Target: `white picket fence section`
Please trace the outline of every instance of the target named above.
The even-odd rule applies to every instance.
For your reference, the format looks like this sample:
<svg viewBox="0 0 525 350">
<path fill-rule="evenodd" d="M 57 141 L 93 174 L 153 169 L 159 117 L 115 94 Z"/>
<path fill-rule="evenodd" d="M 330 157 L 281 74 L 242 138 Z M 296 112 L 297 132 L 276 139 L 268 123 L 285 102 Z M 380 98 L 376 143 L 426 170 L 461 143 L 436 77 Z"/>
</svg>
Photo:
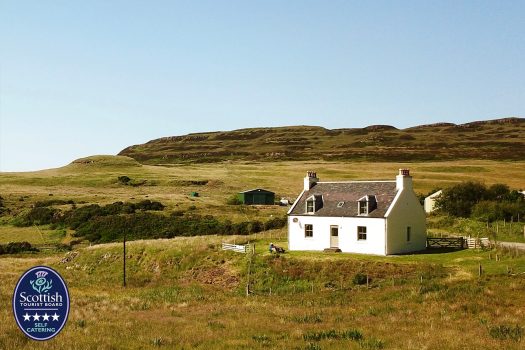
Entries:
<svg viewBox="0 0 525 350">
<path fill-rule="evenodd" d="M 226 243 L 222 243 L 222 250 L 229 250 L 241 253 L 245 253 L 245 254 L 252 251 L 252 249 L 251 245 L 247 244 L 248 245 L 239 245 Z"/>
<path fill-rule="evenodd" d="M 470 249 L 481 248 L 486 248 L 491 247 L 491 243 L 489 239 L 490 238 L 485 237 L 481 238 L 473 237 L 464 237 L 465 242 L 466 246 Z"/>
</svg>

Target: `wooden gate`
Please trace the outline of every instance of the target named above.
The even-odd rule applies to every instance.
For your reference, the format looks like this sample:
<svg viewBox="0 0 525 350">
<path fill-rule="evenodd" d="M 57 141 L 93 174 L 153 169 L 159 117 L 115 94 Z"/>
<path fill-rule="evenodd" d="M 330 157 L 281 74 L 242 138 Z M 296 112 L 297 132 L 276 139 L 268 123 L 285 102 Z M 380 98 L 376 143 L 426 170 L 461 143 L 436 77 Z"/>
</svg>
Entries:
<svg viewBox="0 0 525 350">
<path fill-rule="evenodd" d="M 427 237 L 427 248 L 449 248 L 462 249 L 464 246 L 464 241 L 463 237 Z"/>
</svg>

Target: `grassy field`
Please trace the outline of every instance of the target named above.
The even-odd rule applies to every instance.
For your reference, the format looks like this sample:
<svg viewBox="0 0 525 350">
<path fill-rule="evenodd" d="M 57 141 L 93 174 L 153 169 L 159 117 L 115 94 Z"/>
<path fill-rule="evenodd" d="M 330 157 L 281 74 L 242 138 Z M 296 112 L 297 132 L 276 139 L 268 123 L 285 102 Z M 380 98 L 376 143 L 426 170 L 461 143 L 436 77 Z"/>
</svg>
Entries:
<svg viewBox="0 0 525 350">
<path fill-rule="evenodd" d="M 226 200 L 240 191 L 256 188 L 263 188 L 276 192 L 276 198 L 285 197 L 293 201 L 302 191 L 302 180 L 307 170 L 315 170 L 322 181 L 377 179 L 382 180 L 394 180 L 399 168 L 410 168 L 416 192 L 427 193 L 433 189 L 446 187 L 459 182 L 471 180 L 481 181 L 487 184 L 504 183 L 519 190 L 525 182 L 525 162 L 515 162 L 471 160 L 440 162 L 402 163 L 394 162 L 337 162 L 315 161 L 291 162 L 233 162 L 160 166 L 141 165 L 131 158 L 110 156 L 96 156 L 78 160 L 62 168 L 25 173 L 0 173 L 0 195 L 11 213 L 3 218 L 0 225 L 0 242 L 7 242 L 17 236 L 26 238 L 31 242 L 38 242 L 42 238 L 37 229 L 16 229 L 9 225 L 9 218 L 21 214 L 38 201 L 54 199 L 73 200 L 79 205 L 90 203 L 106 204 L 121 201 L 135 202 L 146 199 L 157 200 L 167 205 L 166 212 L 175 210 L 192 212 L 234 221 L 255 220 L 267 221 L 273 217 L 286 215 L 287 207 L 273 206 L 244 206 L 226 205 Z M 468 235 L 470 228 L 459 225 L 450 225 L 447 229 L 439 232 Z M 524 236 L 519 233 L 519 224 L 515 224 L 515 234 L 507 234 L 501 230 L 503 239 L 522 241 Z M 136 186 L 124 185 L 118 182 L 118 176 L 128 176 Z M 191 192 L 198 192 L 200 197 L 191 197 Z M 58 206 L 66 211 L 70 205 Z M 484 233 L 480 222 L 479 234 Z M 64 240 L 70 240 L 68 235 Z"/>
<path fill-rule="evenodd" d="M 250 236 L 212 236 L 129 242 L 128 251 L 128 288 L 121 287 L 121 243 L 79 247 L 69 253 L 44 252 L 0 257 L 0 349 L 66 349 L 155 349 L 380 349 L 523 349 L 524 321 L 525 257 L 514 251 L 460 251 L 385 257 L 359 255 L 294 252 L 277 257 L 266 252 L 270 241 L 286 247 L 286 228 Z M 63 168 L 27 173 L 0 173 L 0 195 L 8 212 L 0 220 L 0 243 L 26 240 L 35 244 L 66 242 L 72 238 L 68 233 L 46 227 L 13 227 L 11 218 L 28 210 L 38 201 L 54 199 L 73 200 L 79 206 L 90 203 L 106 204 L 121 201 L 157 200 L 167 205 L 166 212 L 179 210 L 211 215 L 234 221 L 252 219 L 264 220 L 285 214 L 288 208 L 276 206 L 255 207 L 226 205 L 226 199 L 240 191 L 260 187 L 276 192 L 276 196 L 294 199 L 302 191 L 302 180 L 307 170 L 315 170 L 322 181 L 335 180 L 394 179 L 399 168 L 410 168 L 416 192 L 423 193 L 467 180 L 506 184 L 513 188 L 521 188 L 525 182 L 525 161 L 512 162 L 481 160 L 405 163 L 303 161 L 299 162 L 233 162 L 160 166 L 142 165 L 127 157 L 98 156 L 79 160 Z M 66 327 L 59 336 L 49 342 L 35 343 L 25 338 L 15 325 L 10 305 L 14 285 L 22 272 L 38 263 L 55 267 L 67 280 L 72 298 L 71 314 Z M 477 233 L 486 224 L 458 221 L 430 229 L 436 233 Z M 252 257 L 219 250 L 222 241 L 255 244 L 257 254 Z M 369 288 L 352 282 L 358 274 L 369 275 Z M 519 231 L 507 234 L 504 226 L 499 236 L 519 239 Z M 119 183 L 118 176 L 130 176 L 133 186 Z M 244 295 L 249 271 L 251 296 Z M 67 211 L 72 205 L 66 204 L 58 207 Z M 480 263 L 485 274 L 477 276 Z M 191 197 L 190 192 L 199 192 L 199 197 Z"/>
<path fill-rule="evenodd" d="M 525 257 L 500 253 L 500 261 L 494 259 L 496 252 L 474 250 L 389 257 L 377 257 L 348 254 L 288 253 L 280 256 L 270 255 L 266 250 L 270 237 L 199 237 L 130 242 L 128 246 L 128 287 L 121 287 L 122 244 L 109 244 L 83 248 L 66 254 L 5 256 L 0 259 L 0 319 L 0 349 L 81 349 L 189 349 L 466 349 L 523 349 L 523 314 L 525 279 Z M 27 340 L 17 328 L 11 314 L 10 303 L 13 287 L 24 270 L 38 264 L 45 264 L 57 269 L 66 278 L 71 294 L 71 313 L 65 329 L 52 341 L 37 343 Z M 256 243 L 256 255 L 252 257 L 219 250 L 221 241 Z M 353 278 L 358 272 L 369 275 L 369 286 L 353 284 Z M 249 264 L 252 295 L 244 295 Z M 478 276 L 479 263 L 483 265 L 484 275 Z"/>
<path fill-rule="evenodd" d="M 322 181 L 353 180 L 394 180 L 399 168 L 410 168 L 416 192 L 426 193 L 435 188 L 442 188 L 462 181 L 473 180 L 481 181 L 487 184 L 504 183 L 519 190 L 525 182 L 525 161 L 502 162 L 475 160 L 440 162 L 403 163 L 399 162 L 335 162 L 315 161 L 293 162 L 248 162 L 155 166 L 141 165 L 132 159 L 124 157 L 98 156 L 76 162 L 62 168 L 25 173 L 0 173 L 0 193 L 7 205 L 15 211 L 39 200 L 45 200 L 53 198 L 70 199 L 80 202 L 111 203 L 115 201 L 136 201 L 148 198 L 158 200 L 168 205 L 168 210 L 177 209 L 187 210 L 192 205 L 199 212 L 236 219 L 256 217 L 263 218 L 286 213 L 286 208 L 273 206 L 253 208 L 224 205 L 227 199 L 238 192 L 255 188 L 264 188 L 275 192 L 277 197 L 296 198 L 302 190 L 302 180 L 308 170 L 315 170 Z M 124 175 L 143 185 L 133 187 L 120 184 L 117 179 Z M 190 192 L 198 192 L 200 197 L 191 197 Z"/>
</svg>

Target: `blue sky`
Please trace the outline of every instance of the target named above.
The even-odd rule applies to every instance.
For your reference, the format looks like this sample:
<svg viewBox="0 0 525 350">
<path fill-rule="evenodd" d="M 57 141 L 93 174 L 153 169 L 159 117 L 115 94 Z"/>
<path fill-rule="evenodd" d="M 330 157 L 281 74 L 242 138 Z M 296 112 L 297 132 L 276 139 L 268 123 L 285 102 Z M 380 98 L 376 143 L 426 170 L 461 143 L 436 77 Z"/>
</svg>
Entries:
<svg viewBox="0 0 525 350">
<path fill-rule="evenodd" d="M 443 121 L 460 123 L 478 120 L 525 115 L 525 1 L 310 1 L 306 0 L 120 1 L 0 1 L 0 171 L 25 171 L 62 166 L 77 158 L 95 154 L 115 154 L 125 147 L 160 137 L 205 131 L 227 130 L 259 126 L 318 125 L 329 128 L 362 127 L 373 124 L 389 124 L 400 128 Z"/>
</svg>

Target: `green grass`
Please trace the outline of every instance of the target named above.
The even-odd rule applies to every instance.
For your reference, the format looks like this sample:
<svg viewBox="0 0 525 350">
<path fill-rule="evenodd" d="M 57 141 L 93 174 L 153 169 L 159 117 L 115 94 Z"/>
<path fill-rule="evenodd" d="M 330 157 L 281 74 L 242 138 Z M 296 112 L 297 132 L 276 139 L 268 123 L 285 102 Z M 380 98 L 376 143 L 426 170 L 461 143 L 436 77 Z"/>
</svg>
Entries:
<svg viewBox="0 0 525 350">
<path fill-rule="evenodd" d="M 10 300 L 14 284 L 23 271 L 32 266 L 42 264 L 56 268 L 66 279 L 71 295 L 71 313 L 66 328 L 53 340 L 37 344 L 42 349 L 110 349 L 114 348 L 147 349 L 157 348 L 248 349 L 284 348 L 359 349 L 462 349 L 469 338 L 469 347 L 480 349 L 520 349 L 523 345 L 519 332 L 524 325 L 520 306 L 523 302 L 525 256 L 503 256 L 501 261 L 488 260 L 489 252 L 474 250 L 389 257 L 379 257 L 348 254 L 303 253 L 299 252 L 287 253 L 278 258 L 263 249 L 271 237 L 231 237 L 208 236 L 149 241 L 136 241 L 128 243 L 128 287 L 123 288 L 121 279 L 122 253 L 121 244 L 110 244 L 83 248 L 68 254 L 4 256 L 0 258 L 0 277 L 3 282 L 0 288 L 0 348 L 34 349 L 34 343 L 25 339 L 12 320 Z M 253 284 L 264 287 L 246 298 L 244 291 L 248 259 L 245 255 L 218 250 L 223 240 L 248 241 L 256 242 L 257 251 L 251 277 Z M 364 267 L 372 277 L 370 288 L 346 283 L 340 286 L 338 277 L 348 278 Z M 475 268 L 481 261 L 486 273 L 478 278 Z M 508 274 L 501 269 L 509 264 L 513 274 Z M 419 280 L 421 271 L 425 272 L 423 281 Z M 70 261 L 61 263 L 65 255 Z"/>
<path fill-rule="evenodd" d="M 272 216 L 285 214 L 288 208 L 276 206 L 231 206 L 225 205 L 228 198 L 243 190 L 260 187 L 276 192 L 276 198 L 284 197 L 294 200 L 302 191 L 302 180 L 307 170 L 316 170 L 322 181 L 379 179 L 377 180 L 394 180 L 399 168 L 410 167 L 416 192 L 425 193 L 435 188 L 443 188 L 462 181 L 480 181 L 489 184 L 504 183 L 513 188 L 520 188 L 525 182 L 525 162 L 502 162 L 479 160 L 410 163 L 396 162 L 333 162 L 321 161 L 299 162 L 251 162 L 160 166 L 136 165 L 123 166 L 119 157 L 113 167 L 106 156 L 105 165 L 90 164 L 72 164 L 62 168 L 26 173 L 0 173 L 0 194 L 4 199 L 5 204 L 15 215 L 37 201 L 56 199 L 73 200 L 79 203 L 91 203 L 106 204 L 118 201 L 139 201 L 145 199 L 157 200 L 167 205 L 167 210 L 186 210 L 195 205 L 196 213 L 207 214 L 236 221 L 257 219 L 265 221 Z M 445 168 L 469 167 L 491 169 L 486 172 L 460 172 L 439 173 L 432 170 L 436 167 Z M 118 177 L 124 175 L 136 180 L 147 180 L 146 185 L 135 187 L 118 184 Z M 190 196 L 191 192 L 199 192 L 200 197 L 194 198 Z M 207 181 L 206 185 L 195 185 L 200 181 Z"/>
<path fill-rule="evenodd" d="M 71 315 L 66 328 L 53 341 L 38 343 L 41 349 L 159 349 L 266 349 L 270 348 L 303 349 L 463 349 L 467 338 L 469 349 L 523 349 L 523 340 L 517 340 L 523 321 L 525 258 L 517 252 L 469 250 L 385 257 L 351 254 L 329 254 L 309 252 L 289 252 L 279 257 L 268 252 L 269 241 L 286 248 L 286 233 L 284 229 L 248 236 L 213 236 L 130 242 L 128 246 L 128 288 L 121 287 L 122 248 L 120 243 L 80 248 L 74 253 L 42 253 L 0 257 L 0 349 L 30 349 L 36 345 L 24 337 L 13 321 L 10 301 L 16 280 L 29 267 L 41 264 L 55 267 L 66 279 L 72 295 Z M 157 200 L 167 205 L 166 212 L 196 207 L 195 212 L 233 220 L 257 219 L 265 221 L 273 215 L 284 215 L 288 208 L 276 206 L 225 206 L 225 201 L 232 193 L 261 186 L 293 200 L 301 191 L 303 176 L 307 170 L 316 170 L 322 180 L 394 179 L 399 168 L 410 167 L 416 191 L 423 193 L 465 180 L 478 180 L 489 184 L 501 182 L 518 189 L 525 181 L 525 161 L 508 162 L 481 160 L 406 163 L 400 162 L 344 162 L 318 161 L 252 162 L 158 166 L 142 165 L 125 158 L 102 157 L 91 163 L 76 163 L 62 168 L 29 173 L 0 173 L 0 194 L 11 213 L 0 220 L 0 244 L 19 239 L 41 244 L 42 237 L 34 227 L 16 228 L 9 225 L 10 219 L 40 200 L 72 199 L 80 205 L 91 203 L 105 204 L 117 201 Z M 218 250 L 222 241 L 255 244 L 257 254 L 251 265 L 251 296 L 244 296 L 250 259 L 244 255 Z M 484 225 L 460 220 L 449 225 L 455 231 L 474 232 Z M 68 241 L 70 235 L 40 227 L 45 241 Z M 147 185 L 135 187 L 118 184 L 117 178 L 124 175 L 136 180 L 147 180 Z M 369 287 L 351 283 L 357 272 L 371 276 Z M 359 332 L 364 340 L 358 341 L 340 336 L 352 330 Z M 305 339 L 305 334 L 327 334 L 319 340 Z M 198 191 L 202 197 L 190 198 L 191 191 Z M 485 274 L 478 276 L 479 263 Z M 65 257 L 72 258 L 65 263 L 59 262 Z"/>
<path fill-rule="evenodd" d="M 61 230 L 52 230 L 45 227 L 38 227 L 34 226 L 30 227 L 16 227 L 9 225 L 0 225 L 0 244 L 5 243 L 26 241 L 32 244 L 38 244 L 61 243 L 66 237 L 66 233 Z"/>
</svg>

